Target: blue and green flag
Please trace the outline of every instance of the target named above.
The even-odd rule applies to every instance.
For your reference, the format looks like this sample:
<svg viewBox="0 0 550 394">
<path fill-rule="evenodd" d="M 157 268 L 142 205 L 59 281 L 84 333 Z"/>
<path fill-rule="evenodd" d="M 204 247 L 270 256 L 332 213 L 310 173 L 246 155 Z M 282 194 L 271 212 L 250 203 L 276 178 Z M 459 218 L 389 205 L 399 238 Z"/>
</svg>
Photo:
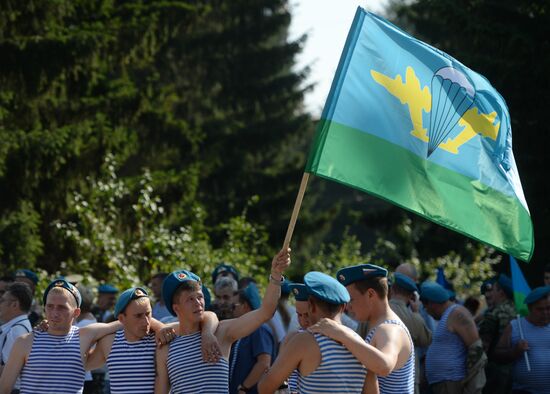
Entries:
<svg viewBox="0 0 550 394">
<path fill-rule="evenodd" d="M 504 100 L 485 78 L 446 54 L 410 36 L 382 18 L 358 8 L 319 124 L 306 167 L 307 172 L 371 193 L 451 229 L 481 241 L 525 261 L 530 260 L 534 247 L 533 228 L 512 151 L 512 139 L 509 114 Z"/>
<path fill-rule="evenodd" d="M 528 310 L 527 305 L 524 303 L 525 297 L 532 291 L 523 275 L 521 270 L 517 262 L 514 257 L 510 256 L 510 262 L 512 282 L 513 291 L 516 310 L 521 316 L 525 316 L 528 314 Z"/>
</svg>

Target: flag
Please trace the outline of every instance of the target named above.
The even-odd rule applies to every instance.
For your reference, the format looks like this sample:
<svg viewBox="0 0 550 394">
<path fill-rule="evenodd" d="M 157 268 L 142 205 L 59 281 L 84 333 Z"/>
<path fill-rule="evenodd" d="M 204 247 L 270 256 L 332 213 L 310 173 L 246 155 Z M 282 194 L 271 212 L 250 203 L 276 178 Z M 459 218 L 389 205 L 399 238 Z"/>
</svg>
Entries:
<svg viewBox="0 0 550 394">
<path fill-rule="evenodd" d="M 438 267 L 437 270 L 436 283 L 440 284 L 443 287 L 448 290 L 453 290 L 453 286 L 447 280 L 445 275 L 444 270 L 442 267 Z"/>
<path fill-rule="evenodd" d="M 510 256 L 510 262 L 512 282 L 513 291 L 516 310 L 521 316 L 526 316 L 528 313 L 527 305 L 525 305 L 524 300 L 531 290 L 526 280 L 523 275 L 521 270 L 517 262 L 514 257 Z"/>
<path fill-rule="evenodd" d="M 513 154 L 510 120 L 505 101 L 486 79 L 446 54 L 410 36 L 380 17 L 358 8 L 313 141 L 305 171 L 368 192 L 453 230 L 483 242 L 526 261 L 531 258 L 534 246 L 533 226 L 522 189 Z"/>
</svg>

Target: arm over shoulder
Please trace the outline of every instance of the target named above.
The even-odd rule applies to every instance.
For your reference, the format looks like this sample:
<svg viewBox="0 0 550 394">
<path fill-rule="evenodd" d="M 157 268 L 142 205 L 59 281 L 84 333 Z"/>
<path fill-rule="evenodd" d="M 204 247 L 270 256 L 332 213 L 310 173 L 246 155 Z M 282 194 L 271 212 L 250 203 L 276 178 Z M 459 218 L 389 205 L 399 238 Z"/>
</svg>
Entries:
<svg viewBox="0 0 550 394">
<path fill-rule="evenodd" d="M 22 336 L 17 339 L 14 344 L 7 363 L 2 372 L 0 379 L 0 393 L 10 393 L 14 385 L 30 354 L 34 337 L 33 332 Z"/>
<path fill-rule="evenodd" d="M 312 346 L 315 342 L 311 334 L 306 332 L 302 332 L 294 335 L 282 349 L 271 368 L 262 378 L 258 384 L 258 391 L 260 394 L 267 393 L 272 393 L 279 388 L 283 382 L 294 370 L 299 368 L 301 363 L 306 355 L 311 353 L 313 349 Z"/>
</svg>

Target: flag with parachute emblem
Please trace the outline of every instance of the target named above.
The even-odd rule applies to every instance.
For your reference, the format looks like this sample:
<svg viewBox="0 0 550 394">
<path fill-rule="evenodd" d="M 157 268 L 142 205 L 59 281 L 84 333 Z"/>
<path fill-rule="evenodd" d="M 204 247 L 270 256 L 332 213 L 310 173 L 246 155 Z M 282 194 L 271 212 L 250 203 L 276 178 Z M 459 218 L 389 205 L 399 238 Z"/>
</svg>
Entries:
<svg viewBox="0 0 550 394">
<path fill-rule="evenodd" d="M 410 36 L 382 18 L 358 8 L 311 148 L 305 171 L 368 192 L 453 230 L 483 242 L 525 261 L 530 261 L 534 248 L 533 226 L 513 156 L 510 120 L 505 101 L 485 78 L 446 54 Z"/>
<path fill-rule="evenodd" d="M 527 306 L 524 302 L 525 298 L 531 291 L 531 289 L 528 284 L 517 262 L 514 257 L 510 256 L 510 262 L 512 283 L 514 299 L 516 310 L 520 315 L 525 316 L 528 314 L 528 310 Z"/>
</svg>

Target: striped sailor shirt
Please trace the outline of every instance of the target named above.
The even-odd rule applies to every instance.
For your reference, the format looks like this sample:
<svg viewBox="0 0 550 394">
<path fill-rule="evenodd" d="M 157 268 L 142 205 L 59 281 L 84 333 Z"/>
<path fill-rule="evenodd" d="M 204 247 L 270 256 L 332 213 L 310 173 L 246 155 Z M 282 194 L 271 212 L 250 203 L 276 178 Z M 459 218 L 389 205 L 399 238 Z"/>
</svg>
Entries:
<svg viewBox="0 0 550 394">
<path fill-rule="evenodd" d="M 155 376 L 155 358 L 156 344 L 154 334 L 149 334 L 137 341 L 133 342 L 128 342 L 125 337 L 124 330 L 119 330 L 115 334 L 112 346 L 106 362 L 108 369 L 110 380 L 110 389 L 112 394 L 150 394 L 154 392 Z"/>
<path fill-rule="evenodd" d="M 400 369 L 394 370 L 387 376 L 378 376 L 379 388 L 381 394 L 395 394 L 399 393 L 404 394 L 414 394 L 415 390 L 415 361 L 414 346 L 409 332 L 407 328 L 401 320 L 388 319 L 380 324 L 394 324 L 399 326 L 406 332 L 411 344 L 411 352 L 406 362 Z M 379 325 L 370 331 L 365 340 L 368 343 L 370 343 Z"/>
<path fill-rule="evenodd" d="M 46 332 L 35 332 L 31 351 L 27 361 L 21 372 L 21 394 L 51 393 L 60 394 L 69 394 L 82 393 L 84 383 L 85 373 L 81 355 L 79 330 L 77 326 L 72 326 L 68 334 L 59 336 L 50 334 Z"/>
<path fill-rule="evenodd" d="M 361 393 L 366 375 L 366 369 L 343 345 L 325 336 L 315 333 L 313 335 L 319 346 L 321 354 L 321 363 L 315 371 L 306 376 L 299 375 L 298 383 L 299 387 L 298 390 L 300 394 L 329 393 Z"/>
<path fill-rule="evenodd" d="M 227 394 L 229 391 L 229 366 L 227 360 L 222 358 L 216 363 L 207 363 L 203 361 L 201 350 L 201 333 L 197 332 L 189 335 L 179 336 L 169 344 L 169 348 L 167 362 L 168 374 L 171 387 L 171 392 L 175 394 L 181 393 L 206 394 Z"/>
</svg>

